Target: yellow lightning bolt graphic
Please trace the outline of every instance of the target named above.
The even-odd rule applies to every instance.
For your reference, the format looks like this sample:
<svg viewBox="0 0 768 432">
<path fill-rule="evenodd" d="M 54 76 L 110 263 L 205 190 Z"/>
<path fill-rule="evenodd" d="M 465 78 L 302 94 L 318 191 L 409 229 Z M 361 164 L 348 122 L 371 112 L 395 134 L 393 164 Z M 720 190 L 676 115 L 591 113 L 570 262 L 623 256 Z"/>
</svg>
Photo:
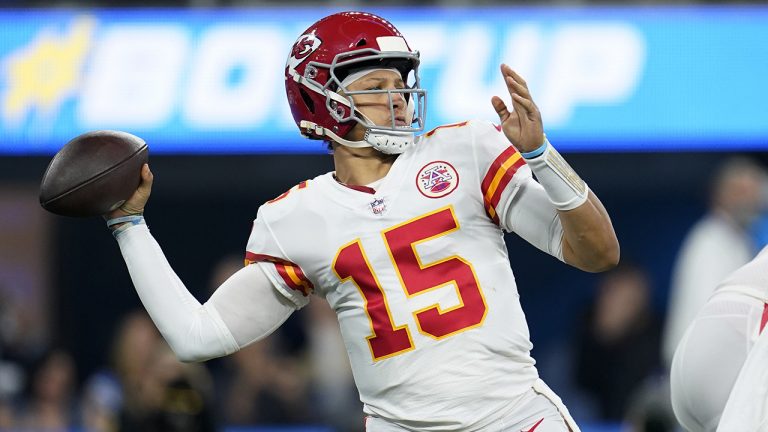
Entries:
<svg viewBox="0 0 768 432">
<path fill-rule="evenodd" d="M 56 109 L 68 95 L 75 91 L 79 82 L 81 68 L 89 48 L 95 23 L 91 17 L 81 17 L 75 20 L 67 34 L 60 35 L 44 30 L 27 46 L 21 49 L 11 56 L 8 67 L 8 81 L 9 89 L 3 101 L 4 114 L 10 119 L 22 121 L 28 112 L 36 106 L 46 111 Z"/>
</svg>

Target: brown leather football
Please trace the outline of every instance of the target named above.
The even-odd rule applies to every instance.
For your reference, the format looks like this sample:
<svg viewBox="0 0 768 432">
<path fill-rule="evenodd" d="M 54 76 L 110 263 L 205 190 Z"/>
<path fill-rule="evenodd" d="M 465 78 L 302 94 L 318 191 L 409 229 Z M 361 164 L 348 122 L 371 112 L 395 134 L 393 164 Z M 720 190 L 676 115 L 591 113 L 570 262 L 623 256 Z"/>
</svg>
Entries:
<svg viewBox="0 0 768 432">
<path fill-rule="evenodd" d="M 66 216 L 82 217 L 102 215 L 118 207 L 135 192 L 141 180 L 141 168 L 148 159 L 148 148 L 143 139 L 125 132 L 106 130 L 99 130 L 86 133 L 76 137 L 67 143 L 54 157 L 48 166 L 42 180 L 39 197 L 42 207 L 53 213 Z"/>
</svg>

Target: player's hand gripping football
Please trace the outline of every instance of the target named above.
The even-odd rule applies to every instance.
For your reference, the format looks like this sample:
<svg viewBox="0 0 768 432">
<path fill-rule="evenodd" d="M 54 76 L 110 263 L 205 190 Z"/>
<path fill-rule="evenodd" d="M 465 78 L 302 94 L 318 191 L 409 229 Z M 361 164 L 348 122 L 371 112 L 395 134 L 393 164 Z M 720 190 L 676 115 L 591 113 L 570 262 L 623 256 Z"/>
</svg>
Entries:
<svg viewBox="0 0 768 432">
<path fill-rule="evenodd" d="M 491 102 L 500 119 L 503 132 L 519 152 L 530 152 L 540 147 L 544 141 L 543 126 L 540 112 L 532 99 L 525 80 L 508 65 L 502 64 L 500 70 L 512 100 L 513 110 L 510 111 L 504 101 L 499 96 L 493 96 Z"/>
<path fill-rule="evenodd" d="M 150 195 L 153 181 L 153 175 L 149 168 L 149 164 L 143 164 L 141 172 L 141 181 L 137 189 L 130 198 L 125 201 L 120 207 L 104 216 L 107 220 L 119 217 L 137 214 L 142 214 Z"/>
</svg>

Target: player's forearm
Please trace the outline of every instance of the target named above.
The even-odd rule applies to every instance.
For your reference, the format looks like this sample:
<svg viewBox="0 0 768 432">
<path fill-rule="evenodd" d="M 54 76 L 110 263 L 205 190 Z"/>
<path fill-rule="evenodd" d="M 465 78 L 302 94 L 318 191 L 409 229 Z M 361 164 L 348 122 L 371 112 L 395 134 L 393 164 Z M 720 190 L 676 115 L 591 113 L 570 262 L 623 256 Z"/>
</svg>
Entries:
<svg viewBox="0 0 768 432">
<path fill-rule="evenodd" d="M 214 308 L 209 305 L 201 305 L 189 292 L 170 266 L 159 245 L 151 235 L 146 225 L 136 225 L 120 233 L 117 237 L 120 248 L 136 290 L 144 306 L 161 333 L 179 358 L 183 361 L 200 361 L 228 354 L 237 350 L 238 346 Z"/>
<path fill-rule="evenodd" d="M 551 203 L 558 212 L 563 231 L 562 249 L 564 261 L 582 270 L 593 272 L 605 271 L 617 265 L 619 258 L 619 245 L 608 214 L 600 201 L 580 177 L 550 143 L 545 137 L 543 145 L 534 151 L 522 155 L 547 194 Z"/>
<path fill-rule="evenodd" d="M 618 264 L 620 252 L 619 244 L 607 211 L 594 193 L 589 190 L 587 199 L 583 204 L 576 208 L 564 211 L 558 211 L 563 229 L 563 255 L 566 262 L 584 271 L 595 272 L 605 271 L 614 267 Z"/>
</svg>

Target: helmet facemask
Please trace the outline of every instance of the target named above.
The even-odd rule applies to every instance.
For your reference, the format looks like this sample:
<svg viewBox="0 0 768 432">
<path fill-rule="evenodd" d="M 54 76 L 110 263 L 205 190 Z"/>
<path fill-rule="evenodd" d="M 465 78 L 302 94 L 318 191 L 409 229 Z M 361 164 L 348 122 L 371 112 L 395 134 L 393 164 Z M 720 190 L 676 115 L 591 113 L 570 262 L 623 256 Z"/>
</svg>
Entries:
<svg viewBox="0 0 768 432">
<path fill-rule="evenodd" d="M 424 130 L 426 106 L 426 90 L 421 89 L 418 71 L 419 57 L 418 52 L 383 52 L 375 49 L 367 48 L 336 55 L 331 63 L 327 64 L 311 61 L 307 65 L 305 80 L 316 85 L 325 96 L 325 107 L 333 118 L 340 123 L 355 121 L 363 125 L 366 130 L 363 141 L 349 141 L 326 129 L 324 134 L 338 143 L 350 147 L 372 147 L 386 154 L 399 154 L 415 142 L 415 134 Z M 407 84 L 403 89 L 363 90 L 349 90 L 343 84 L 346 77 L 360 70 L 370 74 L 373 69 L 396 69 Z M 387 94 L 391 122 L 386 125 L 376 125 L 355 106 L 353 95 Z M 392 98 L 399 94 L 407 102 L 405 125 L 398 125 Z M 328 69 L 328 80 L 322 87 L 309 76 L 317 74 L 318 69 Z"/>
<path fill-rule="evenodd" d="M 415 134 L 425 129 L 426 91 L 421 89 L 418 71 L 419 53 L 411 50 L 401 33 L 387 20 L 370 13 L 349 11 L 329 15 L 310 26 L 294 43 L 286 63 L 285 76 L 286 93 L 292 114 L 301 134 L 309 139 L 331 140 L 348 147 L 373 147 L 385 153 L 400 153 L 415 141 Z M 405 83 L 405 89 L 351 91 L 342 83 L 347 76 L 364 69 L 396 69 Z M 359 97 L 357 108 L 352 98 L 372 93 L 385 94 L 390 104 L 389 121 L 378 119 L 383 125 L 376 125 L 362 113 Z M 359 125 L 366 129 L 362 141 L 351 141 L 345 138 Z M 401 96 L 407 103 L 407 113 L 400 113 L 401 107 L 393 108 L 391 103 Z"/>
</svg>

